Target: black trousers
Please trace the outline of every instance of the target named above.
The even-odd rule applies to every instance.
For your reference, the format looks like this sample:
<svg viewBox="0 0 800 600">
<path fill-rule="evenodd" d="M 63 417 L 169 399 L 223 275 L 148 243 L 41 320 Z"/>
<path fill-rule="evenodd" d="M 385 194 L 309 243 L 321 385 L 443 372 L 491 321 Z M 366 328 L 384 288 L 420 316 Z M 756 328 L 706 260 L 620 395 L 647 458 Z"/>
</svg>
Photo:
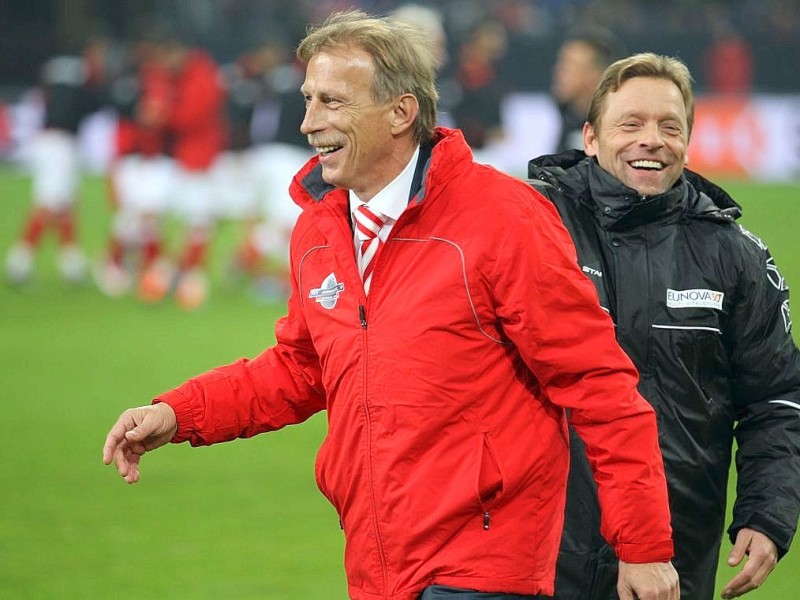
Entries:
<svg viewBox="0 0 800 600">
<path fill-rule="evenodd" d="M 418 600 L 547 600 L 550 596 L 534 595 L 525 595 L 490 592 L 480 592 L 471 590 L 437 585 L 433 585 L 424 589 Z"/>
</svg>

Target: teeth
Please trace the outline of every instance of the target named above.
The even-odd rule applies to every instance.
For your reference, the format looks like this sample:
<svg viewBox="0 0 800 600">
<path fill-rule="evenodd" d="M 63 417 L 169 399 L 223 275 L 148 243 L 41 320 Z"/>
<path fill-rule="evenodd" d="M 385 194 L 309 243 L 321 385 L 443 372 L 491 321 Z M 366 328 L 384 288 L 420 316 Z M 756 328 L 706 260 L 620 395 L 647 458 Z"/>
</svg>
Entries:
<svg viewBox="0 0 800 600">
<path fill-rule="evenodd" d="M 661 162 L 652 160 L 637 160 L 631 162 L 631 166 L 636 168 L 657 169 L 662 169 L 663 165 Z"/>
<path fill-rule="evenodd" d="M 319 146 L 317 147 L 316 148 L 317 152 L 324 154 L 332 152 L 339 148 L 338 146 Z"/>
</svg>

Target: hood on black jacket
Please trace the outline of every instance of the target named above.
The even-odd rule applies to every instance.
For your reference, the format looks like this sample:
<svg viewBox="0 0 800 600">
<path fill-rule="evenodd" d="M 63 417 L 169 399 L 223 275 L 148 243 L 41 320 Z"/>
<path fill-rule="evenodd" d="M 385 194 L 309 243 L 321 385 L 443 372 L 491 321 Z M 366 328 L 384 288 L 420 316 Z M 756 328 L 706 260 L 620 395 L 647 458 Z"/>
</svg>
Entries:
<svg viewBox="0 0 800 600">
<path fill-rule="evenodd" d="M 742 213 L 741 206 L 733 200 L 727 192 L 717 185 L 700 175 L 688 169 L 684 169 L 682 177 L 697 193 L 697 201 L 693 207 L 693 212 L 701 217 L 714 218 L 728 221 L 738 219 Z M 541 180 L 558 187 L 558 183 L 572 188 L 568 171 L 580 163 L 589 158 L 582 150 L 573 149 L 561 153 L 545 155 L 532 159 L 528 163 L 528 179 L 533 180 Z"/>
</svg>

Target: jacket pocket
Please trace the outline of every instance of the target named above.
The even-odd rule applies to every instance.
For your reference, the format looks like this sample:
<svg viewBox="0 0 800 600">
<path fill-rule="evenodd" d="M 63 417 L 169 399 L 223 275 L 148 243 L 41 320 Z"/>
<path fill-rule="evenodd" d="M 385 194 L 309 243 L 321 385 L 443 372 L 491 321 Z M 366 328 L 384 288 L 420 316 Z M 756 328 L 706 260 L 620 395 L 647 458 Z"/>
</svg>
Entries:
<svg viewBox="0 0 800 600">
<path fill-rule="evenodd" d="M 722 432 L 730 430 L 734 420 L 730 388 L 731 368 L 723 342 L 722 332 L 715 325 L 701 326 L 674 326 L 654 325 L 651 334 L 649 376 L 642 379 L 646 382 L 641 390 L 659 415 L 660 423 L 672 422 L 684 432 L 688 432 L 695 442 L 705 448 L 713 447 L 726 437 Z"/>
<path fill-rule="evenodd" d="M 328 437 L 326 437 L 319 450 L 315 462 L 315 480 L 318 488 L 323 495 L 333 506 L 341 519 L 341 512 L 338 505 L 333 496 L 330 492 L 325 475 L 326 471 L 327 462 L 326 462 L 329 449 Z"/>
<path fill-rule="evenodd" d="M 502 468 L 489 433 L 483 432 L 480 437 L 479 463 L 477 477 L 477 496 L 482 510 L 485 514 L 502 498 L 505 484 Z"/>
</svg>

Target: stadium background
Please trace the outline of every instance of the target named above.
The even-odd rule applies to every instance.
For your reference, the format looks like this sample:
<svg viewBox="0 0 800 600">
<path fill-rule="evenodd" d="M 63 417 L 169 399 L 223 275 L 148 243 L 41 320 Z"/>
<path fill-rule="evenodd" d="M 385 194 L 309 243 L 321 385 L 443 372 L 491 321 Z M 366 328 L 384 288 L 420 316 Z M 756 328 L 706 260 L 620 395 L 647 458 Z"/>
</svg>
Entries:
<svg viewBox="0 0 800 600">
<path fill-rule="evenodd" d="M 122 409 L 142 402 L 202 370 L 258 352 L 273 341 L 272 327 L 283 306 L 257 303 L 223 281 L 224 258 L 234 242 L 232 230 L 222 225 L 214 248 L 213 267 L 217 289 L 211 303 L 197 314 L 187 314 L 170 305 L 144 306 L 131 299 L 111 301 L 90 288 L 65 288 L 50 269 L 53 247 L 40 258 L 42 272 L 34 284 L 21 290 L 0 286 L 0 360 L 3 376 L 0 466 L 0 598 L 343 598 L 342 541 L 335 514 L 314 487 L 313 456 L 324 434 L 325 415 L 314 417 L 308 425 L 210 449 L 171 447 L 147 458 L 141 484 L 126 487 L 99 459 L 105 432 Z M 713 100 L 704 58 L 716 20 L 734 24 L 754 53 L 753 77 L 748 93 L 719 101 L 738 110 L 712 109 L 708 146 L 724 153 L 727 162 L 710 164 L 745 208 L 742 223 L 766 240 L 792 289 L 800 287 L 800 252 L 796 232 L 800 219 L 797 179 L 800 150 L 798 122 L 800 3 L 790 0 L 712 2 L 586 1 L 474 2 L 428 2 L 446 14 L 451 45 L 483 11 L 493 11 L 515 26 L 504 72 L 512 82 L 510 129 L 528 117 L 529 103 L 543 103 L 559 38 L 580 15 L 608 24 L 624 38 L 629 51 L 648 50 L 676 54 L 687 62 L 698 80 L 698 91 Z M 301 35 L 306 23 L 352 2 L 225 0 L 109 2 L 99 0 L 0 2 L 0 99 L 12 106 L 35 82 L 39 65 L 101 19 L 115 36 L 129 36 L 135 23 L 149 14 L 174 19 L 221 60 L 231 59 L 247 44 L 271 30 L 290 37 Z M 0 168 L 0 250 L 11 244 L 28 205 L 30 179 L 12 160 Z M 102 172 L 87 172 L 82 185 L 80 226 L 88 253 L 100 253 L 108 221 Z M 796 547 L 781 563 L 764 588 L 749 595 L 749 599 L 795 599 L 800 553 Z M 366 10 L 387 11 L 397 2 L 358 2 Z M 521 163 L 539 152 L 529 147 L 508 154 Z M 743 167 L 755 160 L 762 166 L 754 172 Z M 722 565 L 720 583 L 732 576 Z M 535 120 L 552 117 L 545 107 Z"/>
<path fill-rule="evenodd" d="M 794 0 L 489 0 L 417 0 L 421 4 L 436 8 L 443 16 L 451 59 L 472 27 L 486 15 L 498 20 L 507 32 L 508 47 L 499 64 L 499 79 L 506 92 L 503 110 L 507 136 L 487 160 L 507 170 L 517 170 L 524 156 L 548 152 L 556 135 L 554 108 L 547 95 L 552 65 L 564 33 L 579 24 L 604 25 L 616 33 L 629 53 L 646 50 L 675 55 L 685 61 L 694 75 L 700 103 L 690 158 L 693 167 L 710 175 L 769 180 L 794 180 L 800 172 L 800 1 Z M 147 21 L 162 20 L 175 24 L 186 38 L 210 51 L 220 63 L 228 62 L 264 39 L 277 38 L 292 47 L 303 34 L 308 23 L 318 21 L 334 10 L 357 6 L 373 12 L 388 12 L 403 2 L 395 0 L 191 0 L 141 0 L 134 3 L 109 2 L 102 0 L 34 0 L 0 3 L 0 108 L 11 114 L 12 126 L 0 127 L 0 155 L 13 154 L 20 138 L 29 133 L 30 120 L 15 124 L 13 108 L 36 81 L 40 67 L 47 57 L 75 46 L 87 32 L 101 28 L 121 44 L 132 38 Z M 750 66 L 729 60 L 714 60 L 715 47 L 733 41 L 749 56 Z M 90 165 L 103 167 L 109 150 L 96 142 L 103 134 L 96 134 Z M 447 88 L 442 90 L 443 105 L 450 100 Z M 719 89 L 737 91 L 721 95 Z"/>
</svg>

